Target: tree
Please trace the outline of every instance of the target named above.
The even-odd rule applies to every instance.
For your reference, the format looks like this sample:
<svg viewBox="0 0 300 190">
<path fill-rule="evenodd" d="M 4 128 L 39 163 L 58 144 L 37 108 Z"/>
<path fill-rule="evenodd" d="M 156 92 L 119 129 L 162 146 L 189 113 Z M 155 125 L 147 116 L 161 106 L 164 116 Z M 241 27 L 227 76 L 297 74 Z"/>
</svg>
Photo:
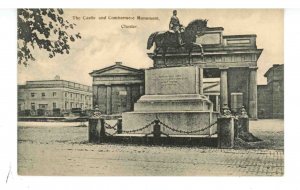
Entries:
<svg viewBox="0 0 300 190">
<path fill-rule="evenodd" d="M 18 25 L 17 29 L 18 45 L 17 50 L 18 60 L 18 64 L 28 65 L 30 60 L 35 61 L 34 57 L 33 52 L 37 47 L 41 50 L 46 50 L 49 54 L 49 58 L 53 58 L 57 54 L 69 54 L 70 48 L 69 43 L 81 38 L 80 33 L 72 33 L 72 31 L 76 25 L 75 23 L 71 23 L 67 20 L 65 20 L 62 16 L 64 13 L 63 9 L 18 9 L 17 12 Z"/>
</svg>

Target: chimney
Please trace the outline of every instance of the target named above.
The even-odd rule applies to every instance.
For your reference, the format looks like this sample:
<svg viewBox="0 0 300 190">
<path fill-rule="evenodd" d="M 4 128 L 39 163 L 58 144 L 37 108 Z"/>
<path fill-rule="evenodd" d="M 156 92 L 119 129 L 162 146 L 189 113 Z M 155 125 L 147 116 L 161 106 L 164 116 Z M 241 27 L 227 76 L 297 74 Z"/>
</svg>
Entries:
<svg viewBox="0 0 300 190">
<path fill-rule="evenodd" d="M 122 65 L 122 62 L 115 62 L 116 65 Z"/>
<path fill-rule="evenodd" d="M 54 78 L 54 80 L 60 80 L 60 76 L 58 75 L 57 74 Z"/>
</svg>

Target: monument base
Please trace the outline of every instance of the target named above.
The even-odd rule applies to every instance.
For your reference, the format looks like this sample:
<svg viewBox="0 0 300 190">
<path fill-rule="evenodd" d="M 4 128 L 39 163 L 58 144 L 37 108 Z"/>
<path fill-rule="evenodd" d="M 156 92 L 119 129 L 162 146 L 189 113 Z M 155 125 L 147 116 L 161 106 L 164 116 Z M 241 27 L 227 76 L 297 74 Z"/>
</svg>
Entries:
<svg viewBox="0 0 300 190">
<path fill-rule="evenodd" d="M 140 98 L 134 105 L 134 108 L 135 112 L 146 111 L 207 111 L 212 110 L 212 104 L 210 100 L 205 96 L 197 94 L 178 94 L 176 95 L 145 95 Z"/>
<path fill-rule="evenodd" d="M 207 97 L 202 94 L 203 90 L 203 69 L 197 66 L 191 66 L 189 67 L 179 67 L 156 69 L 149 69 L 145 71 L 145 95 L 140 98 L 134 105 L 134 112 L 127 112 L 122 114 L 122 127 L 124 131 L 132 131 L 146 126 L 156 119 L 158 119 L 167 126 L 161 124 L 160 128 L 163 133 L 170 135 L 210 135 L 215 133 L 217 129 L 217 126 L 208 127 L 217 120 L 217 114 L 212 111 L 212 102 Z M 137 133 L 146 134 L 153 132 L 153 125 L 150 127 L 146 128 L 142 131 L 138 131 Z M 199 130 L 204 128 L 205 130 L 194 133 L 184 133 L 184 131 L 192 131 Z"/>
<path fill-rule="evenodd" d="M 132 130 L 137 129 L 143 127 L 147 125 L 153 121 L 158 118 L 162 122 L 168 126 L 175 129 L 184 131 L 188 131 L 202 129 L 217 121 L 217 117 L 218 113 L 209 111 L 154 111 L 156 112 L 143 111 L 139 112 L 135 111 L 136 112 L 127 112 L 122 114 L 122 122 L 123 130 Z M 191 134 L 192 135 L 209 135 L 214 134 L 217 130 L 217 125 L 215 125 L 210 128 L 200 132 Z M 187 134 L 174 131 L 167 128 L 161 125 L 161 131 L 167 134 L 174 135 L 174 134 L 183 135 L 187 135 Z M 152 132 L 153 130 L 152 126 L 136 133 L 146 134 Z"/>
</svg>

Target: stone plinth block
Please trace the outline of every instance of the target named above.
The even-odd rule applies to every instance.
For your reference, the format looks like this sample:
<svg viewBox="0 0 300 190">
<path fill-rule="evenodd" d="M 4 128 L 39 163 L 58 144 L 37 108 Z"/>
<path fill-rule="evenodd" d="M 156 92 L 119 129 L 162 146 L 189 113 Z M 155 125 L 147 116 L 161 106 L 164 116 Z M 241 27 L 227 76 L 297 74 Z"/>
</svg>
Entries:
<svg viewBox="0 0 300 190">
<path fill-rule="evenodd" d="M 89 119 L 88 130 L 88 141 L 91 142 L 100 142 L 103 137 L 105 136 L 104 119 L 100 118 L 91 118 Z"/>
<path fill-rule="evenodd" d="M 122 126 L 123 124 L 123 130 L 131 130 L 140 128 L 145 126 L 153 121 L 157 118 L 162 122 L 169 126 L 169 127 L 174 128 L 178 130 L 190 131 L 204 128 L 216 121 L 216 117 L 213 115 L 217 113 L 214 113 L 206 111 L 169 111 L 165 112 L 159 111 L 161 112 L 127 112 L 122 114 L 123 121 Z M 192 134 L 190 135 L 207 135 L 214 134 L 217 130 L 216 126 L 198 133 Z M 173 131 L 161 125 L 161 131 L 167 134 L 186 135 L 186 134 Z M 140 131 L 137 133 L 146 134 L 152 132 L 154 126 L 152 126 L 142 131 Z"/>
<path fill-rule="evenodd" d="M 91 118 L 89 119 L 88 130 L 88 141 L 91 142 L 98 142 L 100 138 L 101 124 L 100 119 L 96 118 Z"/>
<path fill-rule="evenodd" d="M 200 76 L 200 72 L 199 67 L 195 66 L 188 67 L 176 67 L 168 68 L 152 69 L 146 70 L 145 75 L 145 95 L 166 95 L 187 94 L 199 94 L 201 88 L 203 88 L 202 84 L 200 84 Z"/>
<path fill-rule="evenodd" d="M 223 117 L 219 118 L 218 119 L 218 124 L 217 128 L 218 132 L 218 147 L 221 148 L 233 148 L 234 144 L 234 120 L 232 117 L 226 118 L 221 118 Z"/>
<path fill-rule="evenodd" d="M 134 110 L 138 112 L 141 111 L 204 111 L 211 110 L 212 108 L 212 104 L 210 100 L 205 96 L 197 94 L 184 94 L 180 95 L 145 95 L 140 98 L 134 105 Z"/>
<path fill-rule="evenodd" d="M 249 118 L 239 118 L 238 121 L 238 133 L 244 132 L 248 133 L 249 131 Z"/>
</svg>

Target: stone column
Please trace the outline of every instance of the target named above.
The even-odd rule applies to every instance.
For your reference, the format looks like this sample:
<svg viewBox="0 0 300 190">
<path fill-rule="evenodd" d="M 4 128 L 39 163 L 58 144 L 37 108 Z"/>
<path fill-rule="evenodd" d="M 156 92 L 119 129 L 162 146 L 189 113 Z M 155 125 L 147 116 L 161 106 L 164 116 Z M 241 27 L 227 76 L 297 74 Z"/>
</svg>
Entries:
<svg viewBox="0 0 300 190">
<path fill-rule="evenodd" d="M 127 85 L 126 88 L 127 95 L 126 96 L 126 110 L 129 111 L 131 110 L 132 104 L 132 87 L 129 85 Z"/>
<path fill-rule="evenodd" d="M 109 85 L 107 87 L 106 85 L 107 92 L 106 101 L 107 99 L 106 106 L 106 114 L 108 115 L 112 114 L 112 87 L 113 86 Z"/>
<path fill-rule="evenodd" d="M 250 72 L 249 73 L 249 109 L 248 113 L 250 118 L 255 119 L 257 119 L 257 67 L 249 67 Z"/>
<path fill-rule="evenodd" d="M 93 102 L 92 103 L 94 109 L 95 105 L 97 105 L 98 103 L 98 86 L 94 85 L 93 86 L 93 96 L 92 100 Z M 86 101 L 86 96 L 84 96 L 84 104 L 86 105 L 85 99 Z"/>
<path fill-rule="evenodd" d="M 227 75 L 228 67 L 221 67 L 223 68 L 219 68 L 221 72 L 220 81 L 220 107 L 222 110 L 222 106 L 223 108 L 224 104 L 227 104 L 228 106 L 228 84 Z"/>
</svg>

